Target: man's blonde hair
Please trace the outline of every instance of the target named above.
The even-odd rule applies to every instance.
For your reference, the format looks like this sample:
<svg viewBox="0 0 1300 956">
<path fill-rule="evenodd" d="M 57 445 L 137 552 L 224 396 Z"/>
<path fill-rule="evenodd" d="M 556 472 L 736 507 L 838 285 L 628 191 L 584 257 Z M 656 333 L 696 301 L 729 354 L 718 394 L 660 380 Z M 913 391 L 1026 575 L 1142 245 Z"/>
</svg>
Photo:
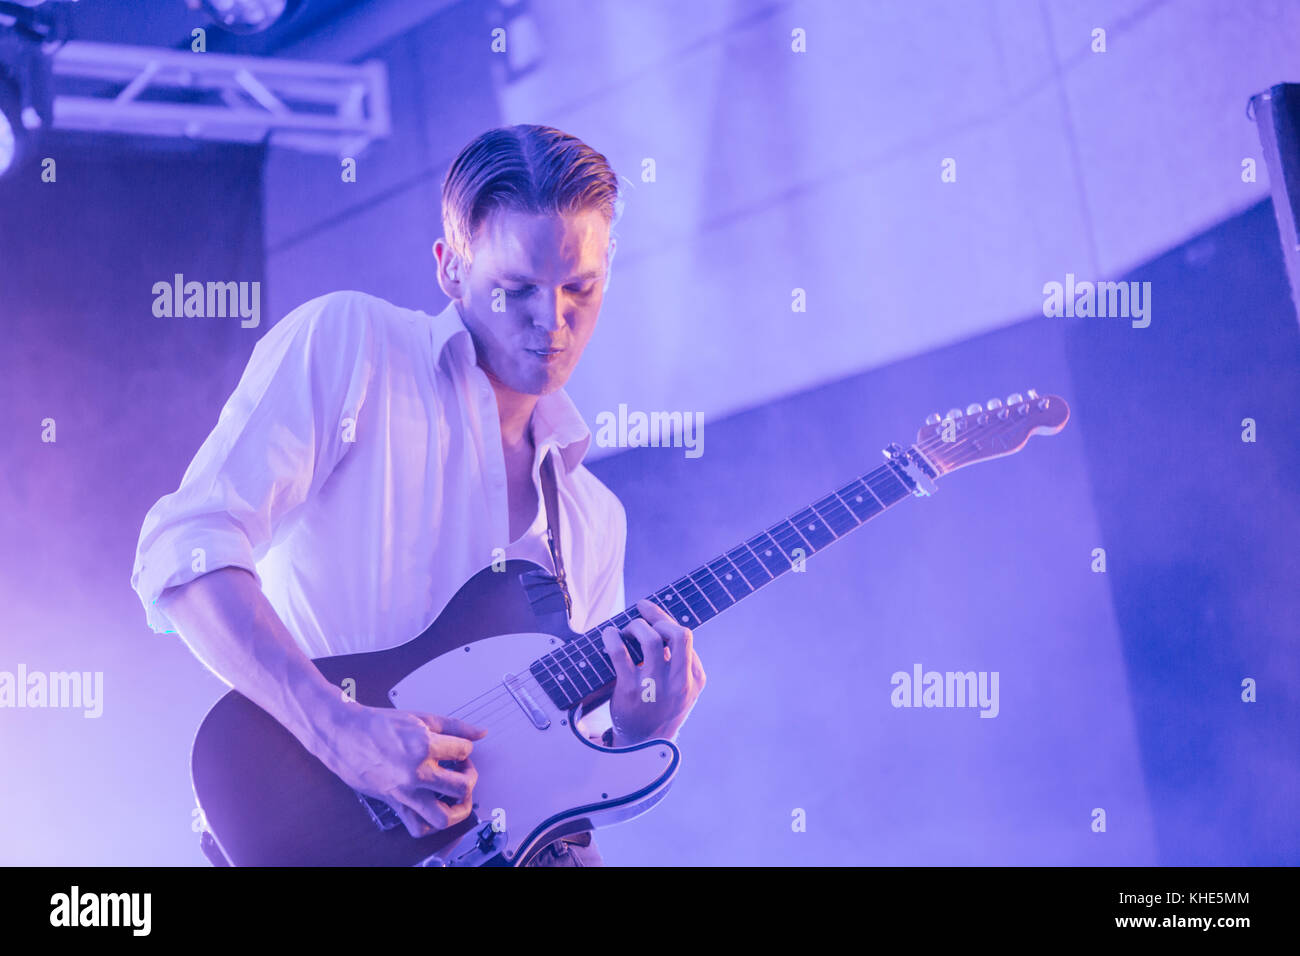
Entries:
<svg viewBox="0 0 1300 956">
<path fill-rule="evenodd" d="M 470 142 L 454 160 L 442 184 L 442 218 L 444 234 L 451 247 L 469 263 L 471 245 L 480 226 L 493 211 L 504 208 L 535 215 L 569 214 L 594 208 L 613 226 L 623 212 L 618 178 L 603 155 L 571 135 L 547 126 L 521 124 L 489 130 Z"/>
</svg>

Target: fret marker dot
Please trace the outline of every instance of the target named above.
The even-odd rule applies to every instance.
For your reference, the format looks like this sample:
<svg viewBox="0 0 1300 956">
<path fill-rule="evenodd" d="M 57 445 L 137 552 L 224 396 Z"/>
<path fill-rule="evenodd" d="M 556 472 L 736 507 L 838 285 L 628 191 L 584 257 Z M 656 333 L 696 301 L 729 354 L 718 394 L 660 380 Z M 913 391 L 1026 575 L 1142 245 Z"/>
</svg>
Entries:
<svg viewBox="0 0 1300 956">
<path fill-rule="evenodd" d="M 770 557 L 772 555 L 772 551 L 773 550 L 769 549 L 764 552 L 765 556 L 769 556 Z"/>
<path fill-rule="evenodd" d="M 863 497 L 860 495 L 856 497 L 856 501 L 860 503 L 863 501 Z"/>
<path fill-rule="evenodd" d="M 725 576 L 725 580 L 731 580 L 733 576 L 729 573 L 728 572 Z"/>
<path fill-rule="evenodd" d="M 812 524 L 808 525 L 808 530 L 811 531 L 815 530 L 815 524 Z"/>
<path fill-rule="evenodd" d="M 682 622 L 686 622 L 689 620 L 688 616 L 683 615 L 680 619 Z"/>
</svg>

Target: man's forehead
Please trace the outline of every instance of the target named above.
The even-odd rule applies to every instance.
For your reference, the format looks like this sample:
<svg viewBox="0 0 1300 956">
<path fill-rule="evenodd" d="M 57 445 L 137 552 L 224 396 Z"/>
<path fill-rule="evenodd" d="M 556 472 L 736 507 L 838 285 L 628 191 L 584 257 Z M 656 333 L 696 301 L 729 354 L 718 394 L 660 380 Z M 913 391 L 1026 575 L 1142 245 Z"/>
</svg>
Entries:
<svg viewBox="0 0 1300 956">
<path fill-rule="evenodd" d="M 537 272 L 564 272 L 566 281 L 596 278 L 603 274 L 604 258 L 609 241 L 609 228 L 603 217 L 594 211 L 563 215 L 530 215 L 511 210 L 498 210 L 485 222 L 475 244 L 478 248 L 475 257 L 489 260 L 494 272 L 504 279 L 516 281 L 534 281 Z"/>
</svg>

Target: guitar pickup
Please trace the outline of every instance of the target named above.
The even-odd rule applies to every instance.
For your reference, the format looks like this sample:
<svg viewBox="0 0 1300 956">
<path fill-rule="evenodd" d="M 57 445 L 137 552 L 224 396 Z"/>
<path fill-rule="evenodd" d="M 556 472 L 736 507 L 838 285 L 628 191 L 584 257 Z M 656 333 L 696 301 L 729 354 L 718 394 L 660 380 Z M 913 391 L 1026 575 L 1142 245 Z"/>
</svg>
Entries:
<svg viewBox="0 0 1300 956">
<path fill-rule="evenodd" d="M 544 730 L 550 726 L 550 719 L 521 680 L 510 674 L 506 674 L 501 681 L 503 685 L 511 695 L 518 705 L 529 718 L 537 729 Z"/>
</svg>

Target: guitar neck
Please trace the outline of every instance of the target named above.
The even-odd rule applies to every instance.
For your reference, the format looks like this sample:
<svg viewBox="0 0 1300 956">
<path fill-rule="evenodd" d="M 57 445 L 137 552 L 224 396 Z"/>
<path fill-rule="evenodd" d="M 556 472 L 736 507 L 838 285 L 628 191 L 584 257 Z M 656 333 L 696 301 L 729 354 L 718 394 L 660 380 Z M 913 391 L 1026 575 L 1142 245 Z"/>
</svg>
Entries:
<svg viewBox="0 0 1300 956">
<path fill-rule="evenodd" d="M 886 463 L 828 494 L 648 596 L 683 626 L 695 629 L 787 572 L 803 569 L 805 560 L 908 497 L 926 495 L 942 471 L 915 446 L 906 451 L 895 444 L 886 449 Z M 533 663 L 531 671 L 555 704 L 562 708 L 570 707 L 613 684 L 614 673 L 599 633 L 609 626 L 621 630 L 641 615 L 633 605 Z M 639 648 L 629 644 L 630 653 L 640 663 Z"/>
</svg>

